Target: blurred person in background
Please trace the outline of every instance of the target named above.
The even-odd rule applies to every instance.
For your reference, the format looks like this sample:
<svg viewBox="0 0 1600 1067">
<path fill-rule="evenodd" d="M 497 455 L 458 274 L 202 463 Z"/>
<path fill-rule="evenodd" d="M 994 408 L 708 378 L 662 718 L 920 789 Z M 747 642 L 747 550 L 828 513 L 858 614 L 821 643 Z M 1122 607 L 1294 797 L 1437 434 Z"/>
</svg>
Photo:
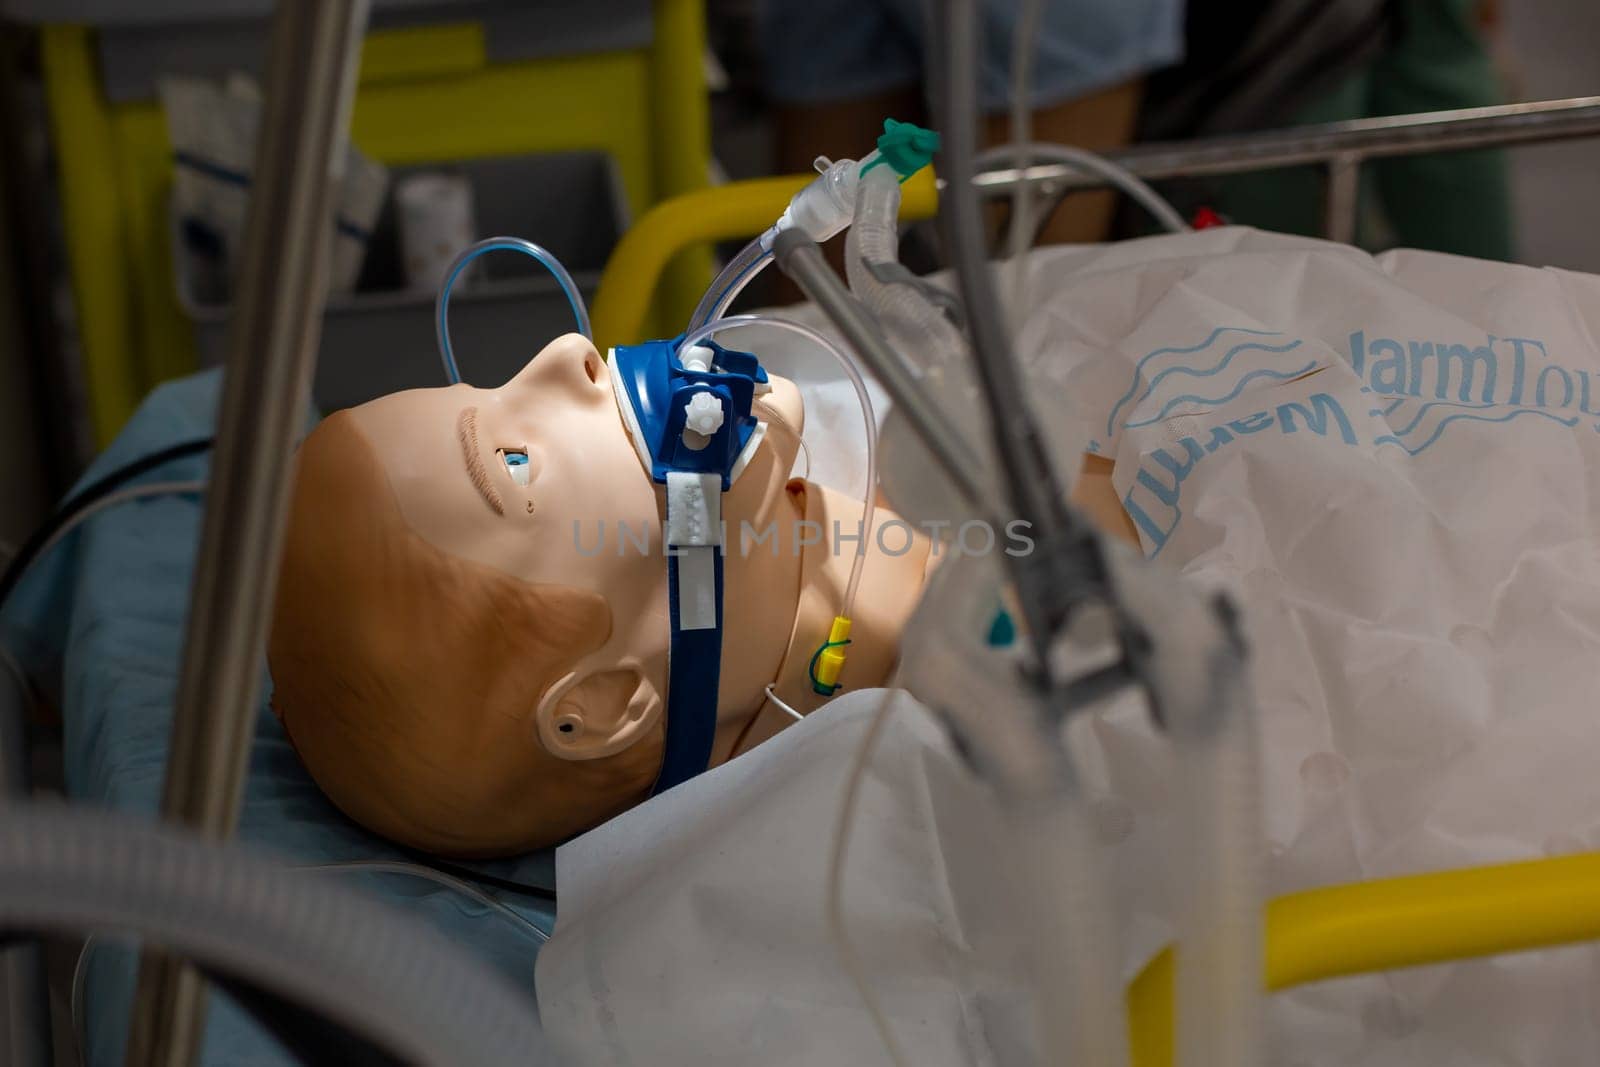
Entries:
<svg viewBox="0 0 1600 1067">
<path fill-rule="evenodd" d="M 1174 140 L 1352 119 L 1486 106 L 1506 102 L 1494 39 L 1500 24 L 1499 0 L 1189 0 L 1185 29 L 1186 61 L 1149 80 L 1139 128 L 1141 140 Z M 1478 151 L 1377 161 L 1364 166 L 1360 243 L 1372 247 L 1399 245 L 1509 261 L 1514 253 L 1508 167 L 1503 151 Z M 1323 230 L 1323 172 L 1315 167 L 1173 183 L 1166 189 L 1182 207 L 1213 206 L 1232 221 L 1285 232 L 1319 235 Z"/>
<path fill-rule="evenodd" d="M 937 5 L 921 0 L 761 0 L 756 17 L 766 94 L 777 104 L 776 156 L 779 173 L 808 173 L 816 156 L 857 157 L 872 149 L 886 116 L 930 126 L 929 80 L 939 32 Z M 1184 0 L 1039 0 L 1029 80 L 1032 138 L 1104 151 L 1127 145 L 1136 133 L 1145 80 L 1151 72 L 1183 58 Z M 986 145 L 1010 141 L 1009 111 L 1014 29 L 1027 10 L 1026 0 L 984 0 L 980 5 L 983 34 L 980 91 L 985 120 L 982 138 Z M 1044 242 L 1104 240 L 1109 234 L 1116 203 L 1109 192 L 1071 197 L 1043 228 Z"/>
</svg>

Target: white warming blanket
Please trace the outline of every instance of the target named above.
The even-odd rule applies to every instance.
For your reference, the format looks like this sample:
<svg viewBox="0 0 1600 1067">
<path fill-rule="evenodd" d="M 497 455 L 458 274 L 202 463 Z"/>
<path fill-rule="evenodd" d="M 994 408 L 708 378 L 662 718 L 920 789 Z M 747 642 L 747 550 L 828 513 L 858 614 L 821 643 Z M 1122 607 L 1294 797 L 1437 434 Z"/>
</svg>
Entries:
<svg viewBox="0 0 1600 1067">
<path fill-rule="evenodd" d="M 1035 255 L 1021 343 L 1042 417 L 1070 420 L 1087 448 L 1113 460 L 1115 489 L 1158 565 L 1232 588 L 1245 607 L 1263 735 L 1270 891 L 1600 848 L 1600 541 L 1600 278 L 1404 251 L 1375 258 L 1326 243 L 1231 229 Z M 651 820 L 659 799 L 563 850 L 561 924 L 539 963 L 541 998 L 553 1035 L 593 1049 L 603 1028 L 685 1054 L 647 1061 L 801 1063 L 886 1062 L 826 943 L 816 842 L 830 833 L 843 766 L 807 770 L 806 761 L 846 761 L 848 745 L 820 743 L 835 727 L 822 721 L 735 762 L 674 805 L 666 828 Z M 1272 1064 L 1533 1066 L 1600 1062 L 1598 955 L 1579 947 L 1320 984 L 1272 998 Z M 864 939 L 880 938 L 880 982 L 918 1044 L 916 1063 L 1025 1063 L 999 1008 L 1020 978 L 1019 960 L 974 938 L 968 867 L 992 862 L 963 820 L 926 816 L 961 776 L 924 769 L 882 779 L 906 795 L 879 811 L 877 848 L 851 894 Z M 1096 728 L 1095 806 L 1115 860 L 1131 973 L 1165 935 L 1166 888 L 1159 882 L 1169 808 L 1161 749 L 1131 702 L 1110 710 Z M 603 870 L 607 889 L 573 892 Z M 928 740 L 905 743 L 918 752 L 943 752 Z M 831 988 L 828 1011 L 811 1001 Z"/>
</svg>

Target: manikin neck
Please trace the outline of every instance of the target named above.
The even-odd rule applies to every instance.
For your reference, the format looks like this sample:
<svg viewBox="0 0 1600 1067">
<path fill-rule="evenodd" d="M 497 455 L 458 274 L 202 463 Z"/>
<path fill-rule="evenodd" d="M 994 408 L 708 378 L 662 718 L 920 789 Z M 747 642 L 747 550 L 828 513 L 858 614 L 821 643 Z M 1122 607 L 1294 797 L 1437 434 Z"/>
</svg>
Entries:
<svg viewBox="0 0 1600 1067">
<path fill-rule="evenodd" d="M 857 551 L 865 554 L 845 667 L 840 678 L 841 691 L 885 685 L 893 667 L 901 634 L 922 590 L 930 547 L 923 537 L 909 540 L 905 530 L 887 530 L 881 544 L 877 532 L 897 517 L 878 508 L 871 531 L 862 531 L 862 501 L 798 479 L 785 484 L 775 552 L 767 544 L 742 546 L 730 525 L 722 687 L 719 702 L 719 725 L 712 763 L 720 763 L 771 737 L 793 721 L 765 692 L 770 683 L 777 698 L 804 715 L 831 699 L 812 688 L 810 662 L 842 608 L 842 598 Z M 759 595 L 734 595 L 736 584 Z"/>
</svg>

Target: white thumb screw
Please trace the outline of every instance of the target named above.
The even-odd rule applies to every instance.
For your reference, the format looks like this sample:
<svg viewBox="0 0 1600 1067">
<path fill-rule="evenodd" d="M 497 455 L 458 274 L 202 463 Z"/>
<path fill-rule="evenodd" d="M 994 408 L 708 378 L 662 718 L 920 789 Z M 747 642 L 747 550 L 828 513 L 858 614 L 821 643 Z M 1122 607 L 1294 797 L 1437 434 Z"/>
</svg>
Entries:
<svg viewBox="0 0 1600 1067">
<path fill-rule="evenodd" d="M 713 435 L 723 426 L 724 418 L 723 406 L 719 397 L 709 392 L 700 392 L 693 394 L 686 405 L 686 428 L 705 436 Z"/>
</svg>

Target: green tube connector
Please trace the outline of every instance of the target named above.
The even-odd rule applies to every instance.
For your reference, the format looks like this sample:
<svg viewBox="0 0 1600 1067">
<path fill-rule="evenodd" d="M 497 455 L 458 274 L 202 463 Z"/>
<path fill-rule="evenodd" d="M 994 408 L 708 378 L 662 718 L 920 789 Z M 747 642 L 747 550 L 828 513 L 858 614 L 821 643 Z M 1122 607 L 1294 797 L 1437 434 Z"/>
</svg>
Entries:
<svg viewBox="0 0 1600 1067">
<path fill-rule="evenodd" d="M 878 158 L 867 164 L 862 170 L 863 174 L 879 163 L 887 163 L 897 174 L 902 184 L 913 175 L 931 162 L 934 155 L 940 148 L 941 138 L 937 132 L 906 122 L 899 122 L 891 118 L 885 118 L 884 132 L 877 140 Z"/>
</svg>

